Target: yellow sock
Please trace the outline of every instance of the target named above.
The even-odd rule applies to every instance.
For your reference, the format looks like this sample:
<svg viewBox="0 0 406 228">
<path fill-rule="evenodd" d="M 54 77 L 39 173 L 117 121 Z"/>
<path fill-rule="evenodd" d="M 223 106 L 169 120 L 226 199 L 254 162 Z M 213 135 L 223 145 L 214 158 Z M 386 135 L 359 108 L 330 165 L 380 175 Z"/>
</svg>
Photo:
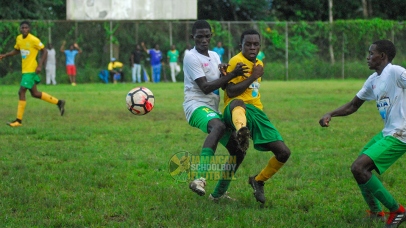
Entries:
<svg viewBox="0 0 406 228">
<path fill-rule="evenodd" d="M 26 102 L 25 100 L 19 100 L 18 105 L 17 115 L 17 119 L 22 120 L 23 116 L 25 110 Z"/>
<path fill-rule="evenodd" d="M 57 104 L 58 103 L 58 99 L 44 92 L 42 92 L 41 99 L 42 100 L 46 101 L 53 104 Z"/>
<path fill-rule="evenodd" d="M 285 163 L 280 162 L 273 156 L 268 162 L 267 166 L 261 171 L 261 173 L 256 176 L 255 180 L 258 181 L 265 181 L 271 178 L 284 164 Z"/>
<path fill-rule="evenodd" d="M 232 120 L 235 127 L 237 131 L 242 127 L 246 126 L 246 121 L 247 123 L 246 116 L 246 111 L 243 107 L 239 106 L 236 106 L 232 111 Z"/>
</svg>

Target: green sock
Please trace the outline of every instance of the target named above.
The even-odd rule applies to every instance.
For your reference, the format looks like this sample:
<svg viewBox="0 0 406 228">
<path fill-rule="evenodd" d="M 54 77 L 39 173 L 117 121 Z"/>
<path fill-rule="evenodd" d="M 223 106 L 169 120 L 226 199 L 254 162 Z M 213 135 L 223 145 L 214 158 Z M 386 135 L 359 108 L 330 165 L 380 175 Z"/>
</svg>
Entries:
<svg viewBox="0 0 406 228">
<path fill-rule="evenodd" d="M 211 195 L 215 198 L 222 197 L 220 196 L 224 195 L 227 190 L 228 189 L 231 182 L 231 180 L 226 180 L 222 179 L 218 181 L 216 186 Z"/>
<path fill-rule="evenodd" d="M 202 177 L 207 179 L 206 174 L 206 169 L 205 165 L 209 164 L 210 162 L 211 157 L 214 155 L 214 151 L 210 148 L 202 148 L 202 150 L 200 154 L 200 159 L 198 173 L 198 178 Z"/>
<path fill-rule="evenodd" d="M 372 194 L 374 198 L 378 199 L 383 205 L 391 211 L 395 211 L 399 208 L 399 204 L 397 203 L 393 197 L 384 187 L 380 180 L 374 175 L 372 175 L 372 176 L 368 182 L 364 184 L 360 184 L 361 192 L 363 188 L 366 192 L 370 192 Z"/>
<path fill-rule="evenodd" d="M 224 177 L 233 178 L 239 166 L 238 164 L 233 171 L 233 173 L 228 175 L 222 175 L 222 179 L 218 180 L 217 184 L 214 189 L 212 194 L 211 195 L 215 198 L 221 197 L 221 196 L 225 194 L 228 189 L 230 185 L 231 181 L 230 179 L 224 179 Z M 229 170 L 228 172 L 230 172 Z"/>
<path fill-rule="evenodd" d="M 381 212 L 382 210 L 382 208 L 378 200 L 371 192 L 366 189 L 365 185 L 358 185 L 361 191 L 363 197 L 369 207 L 371 212 Z"/>
</svg>

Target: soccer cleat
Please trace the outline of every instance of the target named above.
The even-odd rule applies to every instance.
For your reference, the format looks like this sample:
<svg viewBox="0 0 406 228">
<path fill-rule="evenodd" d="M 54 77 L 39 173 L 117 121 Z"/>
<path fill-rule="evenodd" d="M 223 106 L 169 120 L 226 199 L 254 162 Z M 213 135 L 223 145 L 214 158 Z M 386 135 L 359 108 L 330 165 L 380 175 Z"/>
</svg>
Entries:
<svg viewBox="0 0 406 228">
<path fill-rule="evenodd" d="M 205 190 L 206 182 L 205 178 L 201 177 L 202 178 L 196 179 L 189 184 L 189 188 L 196 193 L 201 196 L 205 195 Z"/>
<path fill-rule="evenodd" d="M 265 203 L 264 188 L 264 182 L 262 181 L 256 181 L 255 178 L 257 176 L 252 176 L 250 177 L 249 178 L 249 183 L 252 187 L 254 189 L 254 193 L 253 193 L 257 201 L 262 203 L 263 204 Z"/>
<path fill-rule="evenodd" d="M 15 120 L 12 122 L 8 122 L 7 125 L 9 125 L 11 127 L 17 127 L 22 126 L 22 125 L 21 121 L 20 121 L 16 119 L 17 120 Z"/>
<path fill-rule="evenodd" d="M 249 146 L 250 132 L 248 128 L 246 127 L 242 127 L 237 131 L 236 135 L 239 146 L 242 151 L 246 151 L 247 150 Z"/>
<path fill-rule="evenodd" d="M 232 201 L 236 201 L 236 199 L 232 198 L 228 195 L 228 192 L 226 192 L 221 196 L 216 198 L 212 196 L 212 194 L 209 195 L 209 200 L 216 202 L 219 202 L 220 199 L 226 199 Z"/>
<path fill-rule="evenodd" d="M 367 210 L 367 212 L 368 214 L 366 219 L 370 220 L 375 221 L 385 222 L 386 218 L 385 216 L 385 212 L 381 211 L 382 212 L 372 212 L 369 210 Z"/>
<path fill-rule="evenodd" d="M 397 211 L 391 212 L 390 211 L 389 216 L 386 222 L 385 227 L 386 228 L 395 228 L 399 226 L 400 224 L 406 220 L 406 213 L 405 208 L 401 205 L 399 205 L 399 209 Z"/>
<path fill-rule="evenodd" d="M 57 105 L 60 111 L 61 116 L 63 116 L 65 110 L 64 107 L 66 102 L 64 101 L 66 100 L 60 100 L 60 104 L 59 102 L 58 105 Z"/>
</svg>

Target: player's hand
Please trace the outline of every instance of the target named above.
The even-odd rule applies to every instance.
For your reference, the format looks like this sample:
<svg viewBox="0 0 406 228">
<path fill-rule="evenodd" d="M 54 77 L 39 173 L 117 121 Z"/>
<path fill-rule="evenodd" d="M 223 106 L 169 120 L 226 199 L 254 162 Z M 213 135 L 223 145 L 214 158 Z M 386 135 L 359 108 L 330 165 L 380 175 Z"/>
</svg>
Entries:
<svg viewBox="0 0 406 228">
<path fill-rule="evenodd" d="M 251 77 L 254 77 L 256 79 L 260 78 L 264 74 L 264 70 L 262 65 L 257 65 L 257 60 L 254 65 L 252 70 Z"/>
<path fill-rule="evenodd" d="M 0 54 L 0 60 L 6 57 L 6 54 Z"/>
<path fill-rule="evenodd" d="M 323 127 L 328 127 L 329 125 L 330 120 L 331 122 L 331 115 L 329 114 L 325 114 L 319 121 L 320 126 Z"/>
<path fill-rule="evenodd" d="M 225 63 L 221 63 L 220 65 L 219 63 L 218 69 L 220 70 L 221 76 L 226 76 L 227 74 L 227 69 L 229 65 L 230 64 Z"/>
<path fill-rule="evenodd" d="M 42 67 L 38 65 L 35 72 L 37 73 L 35 74 L 39 74 L 41 71 Z"/>
<path fill-rule="evenodd" d="M 235 69 L 232 71 L 234 75 L 234 77 L 240 76 L 244 76 L 246 72 L 247 74 L 248 72 L 248 68 L 245 63 L 239 62 L 241 63 L 237 63 Z"/>
</svg>

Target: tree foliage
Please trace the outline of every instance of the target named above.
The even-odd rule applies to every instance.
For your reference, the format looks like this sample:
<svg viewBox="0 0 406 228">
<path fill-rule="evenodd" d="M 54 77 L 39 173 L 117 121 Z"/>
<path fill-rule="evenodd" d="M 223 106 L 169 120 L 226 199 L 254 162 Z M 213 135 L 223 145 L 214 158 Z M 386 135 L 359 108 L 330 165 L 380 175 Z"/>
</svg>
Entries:
<svg viewBox="0 0 406 228">
<path fill-rule="evenodd" d="M 62 20 L 66 19 L 66 1 L 62 0 L 14 0 L 8 1 L 2 0 L 0 11 L 0 20 L 13 20 L 20 19 L 43 20 Z"/>
<path fill-rule="evenodd" d="M 198 19 L 214 20 L 221 21 L 324 21 L 328 21 L 328 0 L 303 0 L 299 1 L 295 0 L 198 0 Z M 66 20 L 66 0 L 14 0 L 10 1 L 0 0 L 2 7 L 0 7 L 0 20 L 19 20 L 23 19 L 40 20 Z M 406 19 L 406 15 L 404 12 L 406 5 L 406 0 L 367 0 L 369 14 L 367 18 L 377 18 L 400 21 Z M 362 0 L 335 0 L 333 4 L 333 20 L 362 19 L 367 19 L 363 14 L 363 7 Z"/>
</svg>

